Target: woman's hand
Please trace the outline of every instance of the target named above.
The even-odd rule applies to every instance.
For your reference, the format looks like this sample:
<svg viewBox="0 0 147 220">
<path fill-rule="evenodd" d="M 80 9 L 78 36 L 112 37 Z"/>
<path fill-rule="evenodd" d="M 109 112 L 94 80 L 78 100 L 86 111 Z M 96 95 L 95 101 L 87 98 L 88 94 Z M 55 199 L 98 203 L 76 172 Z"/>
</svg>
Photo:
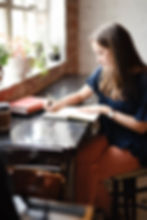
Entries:
<svg viewBox="0 0 147 220">
<path fill-rule="evenodd" d="M 57 111 L 65 107 L 65 106 L 69 106 L 73 105 L 72 106 L 82 102 L 88 98 L 92 95 L 93 95 L 93 91 L 92 90 L 88 85 L 84 85 L 80 90 L 64 97 L 60 100 L 58 101 L 54 101 L 56 102 L 46 104 L 44 108 L 47 111 Z"/>
<path fill-rule="evenodd" d="M 65 108 L 65 104 L 62 100 L 60 101 L 54 101 L 53 103 L 49 104 L 46 105 L 45 108 L 46 111 L 54 112 L 59 110 L 63 108 L 64 106 Z"/>
<path fill-rule="evenodd" d="M 107 115 L 110 110 L 110 107 L 106 105 L 98 104 L 99 105 L 88 106 L 78 107 L 78 110 L 83 112 L 92 113 L 90 114 L 94 113 Z"/>
</svg>

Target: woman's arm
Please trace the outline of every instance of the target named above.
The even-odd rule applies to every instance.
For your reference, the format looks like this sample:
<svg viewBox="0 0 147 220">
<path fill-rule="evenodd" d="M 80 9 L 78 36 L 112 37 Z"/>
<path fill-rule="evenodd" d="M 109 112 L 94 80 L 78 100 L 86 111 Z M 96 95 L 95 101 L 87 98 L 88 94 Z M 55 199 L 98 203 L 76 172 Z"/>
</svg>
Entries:
<svg viewBox="0 0 147 220">
<path fill-rule="evenodd" d="M 108 117 L 111 117 L 111 119 L 128 128 L 138 133 L 143 134 L 147 132 L 147 122 L 143 121 L 139 121 L 134 118 L 134 117 L 129 115 L 113 109 L 110 107 L 106 105 L 103 105 L 99 104 L 101 105 L 88 106 L 79 108 L 83 111 L 85 111 L 91 113 L 96 113 L 104 115 Z"/>
<path fill-rule="evenodd" d="M 93 95 L 93 91 L 88 85 L 84 85 L 79 91 L 69 95 L 65 97 L 60 100 L 55 102 L 50 106 L 49 105 L 45 107 L 47 111 L 56 111 L 66 106 L 70 105 L 74 105 L 82 102 L 88 98 Z"/>
<path fill-rule="evenodd" d="M 147 122 L 143 121 L 139 121 L 134 118 L 134 117 L 124 113 L 114 110 L 112 110 L 113 111 L 112 118 L 114 120 L 120 124 L 138 133 L 143 134 L 147 132 Z M 109 114 L 107 109 L 107 113 L 104 114 L 108 115 Z M 112 111 L 109 108 L 109 112 Z"/>
</svg>

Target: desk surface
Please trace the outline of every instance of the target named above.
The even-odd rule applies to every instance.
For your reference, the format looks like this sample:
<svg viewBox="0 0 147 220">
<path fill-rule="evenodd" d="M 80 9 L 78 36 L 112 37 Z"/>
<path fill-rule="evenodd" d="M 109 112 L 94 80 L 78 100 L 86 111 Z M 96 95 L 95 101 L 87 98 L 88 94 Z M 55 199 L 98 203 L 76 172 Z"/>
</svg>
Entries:
<svg viewBox="0 0 147 220">
<path fill-rule="evenodd" d="M 59 151 L 57 152 L 73 149 L 77 147 L 88 127 L 88 123 L 84 122 L 72 121 L 60 121 L 48 119 L 44 119 L 41 112 L 34 115 L 27 117 L 13 116 L 10 134 L 6 135 L 0 136 L 0 149 L 5 149 L 9 148 L 14 149 L 28 149 L 40 151 Z M 61 80 L 48 88 L 39 95 L 47 97 L 51 95 L 53 97 L 57 99 L 76 90 L 81 87 L 85 79 L 84 77 L 80 77 L 76 76 L 77 77 L 65 77 Z"/>
<path fill-rule="evenodd" d="M 0 145 L 1 149 L 11 148 L 16 149 L 28 149 L 40 151 L 52 151 L 54 152 L 59 151 L 57 152 L 68 150 L 75 149 L 78 145 L 82 138 L 85 132 L 88 125 L 88 124 L 83 122 L 67 121 L 63 121 L 47 120 L 40 117 L 40 118 L 33 120 L 28 120 L 28 118 L 25 122 L 18 124 L 11 129 L 11 131 L 9 135 L 5 135 L 1 136 Z"/>
</svg>

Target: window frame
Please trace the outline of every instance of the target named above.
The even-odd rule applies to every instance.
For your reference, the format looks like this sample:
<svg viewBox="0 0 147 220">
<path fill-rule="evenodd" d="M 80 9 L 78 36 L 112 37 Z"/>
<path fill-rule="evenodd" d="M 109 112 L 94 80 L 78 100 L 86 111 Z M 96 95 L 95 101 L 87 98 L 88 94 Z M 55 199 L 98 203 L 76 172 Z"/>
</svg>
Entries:
<svg viewBox="0 0 147 220">
<path fill-rule="evenodd" d="M 13 29 L 12 31 L 13 26 L 12 11 L 14 10 L 18 10 L 22 12 L 27 12 L 35 10 L 36 14 L 36 19 L 38 13 L 42 13 L 46 14 L 47 19 L 48 18 L 49 8 L 49 1 L 46 1 L 46 7 L 47 5 L 46 9 L 42 10 L 36 8 L 38 7 L 36 5 L 32 6 L 28 6 L 28 7 L 23 6 L 15 5 L 12 0 L 6 0 L 6 2 L 2 3 L 1 1 L 0 4 L 0 9 L 2 9 L 2 8 L 6 10 L 6 18 L 7 30 L 6 37 L 8 40 L 12 40 L 13 34 Z M 25 23 L 25 19 L 24 20 L 24 25 Z M 24 16 L 25 17 L 25 13 Z"/>
</svg>

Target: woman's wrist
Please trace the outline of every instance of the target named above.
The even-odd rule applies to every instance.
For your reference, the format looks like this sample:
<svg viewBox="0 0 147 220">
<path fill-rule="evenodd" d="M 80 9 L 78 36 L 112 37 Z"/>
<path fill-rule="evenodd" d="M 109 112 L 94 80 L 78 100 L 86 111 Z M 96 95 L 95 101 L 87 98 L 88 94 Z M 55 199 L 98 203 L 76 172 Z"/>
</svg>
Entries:
<svg viewBox="0 0 147 220">
<path fill-rule="evenodd" d="M 111 107 L 107 115 L 110 119 L 114 119 L 115 114 L 115 110 L 112 108 Z"/>
<path fill-rule="evenodd" d="M 115 110 L 109 106 L 105 106 L 107 107 L 103 108 L 102 114 L 112 119 L 113 119 L 115 114 Z"/>
</svg>

